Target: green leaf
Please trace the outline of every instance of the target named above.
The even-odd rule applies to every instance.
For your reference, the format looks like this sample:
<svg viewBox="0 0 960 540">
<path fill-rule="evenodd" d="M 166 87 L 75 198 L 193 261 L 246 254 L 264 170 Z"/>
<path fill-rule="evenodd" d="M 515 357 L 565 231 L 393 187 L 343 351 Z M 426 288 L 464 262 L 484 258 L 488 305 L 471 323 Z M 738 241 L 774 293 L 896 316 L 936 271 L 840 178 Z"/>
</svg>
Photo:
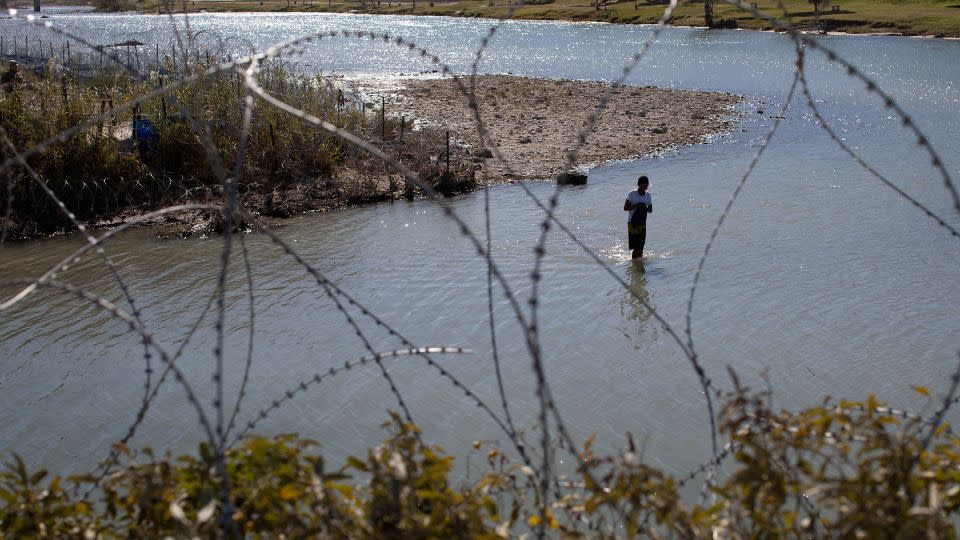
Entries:
<svg viewBox="0 0 960 540">
<path fill-rule="evenodd" d="M 18 454 L 14 453 L 13 456 L 16 462 L 16 470 L 22 482 L 25 486 L 29 486 L 29 479 L 25 464 L 22 459 Z"/>
<path fill-rule="evenodd" d="M 205 463 L 213 463 L 214 459 L 209 446 L 206 442 L 200 444 L 199 450 L 202 458 Z"/>
<path fill-rule="evenodd" d="M 590 497 L 592 498 L 588 499 L 584 505 L 584 509 L 587 514 L 591 514 L 594 512 L 601 502 L 599 498 L 595 497 Z"/>
<path fill-rule="evenodd" d="M 347 459 L 348 464 L 352 467 L 361 471 L 368 472 L 369 469 L 366 463 L 357 458 L 353 456 L 349 456 Z"/>
<path fill-rule="evenodd" d="M 38 484 L 47 474 L 47 470 L 43 469 L 40 469 L 30 477 L 29 484 Z"/>
<path fill-rule="evenodd" d="M 483 504 L 486 510 L 490 516 L 494 521 L 497 521 L 497 509 L 496 505 L 493 500 L 489 497 L 483 497 Z"/>
<path fill-rule="evenodd" d="M 301 496 L 301 492 L 295 485 L 291 484 L 286 484 L 281 488 L 280 495 L 281 500 L 288 501 L 295 500 Z"/>
</svg>

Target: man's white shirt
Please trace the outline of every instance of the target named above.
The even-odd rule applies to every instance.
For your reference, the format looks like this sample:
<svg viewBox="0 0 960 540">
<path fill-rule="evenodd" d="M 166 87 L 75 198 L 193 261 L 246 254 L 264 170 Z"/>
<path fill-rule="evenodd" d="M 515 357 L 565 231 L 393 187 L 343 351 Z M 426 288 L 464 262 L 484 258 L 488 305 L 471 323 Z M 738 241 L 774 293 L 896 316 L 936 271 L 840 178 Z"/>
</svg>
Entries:
<svg viewBox="0 0 960 540">
<path fill-rule="evenodd" d="M 638 190 L 634 190 L 627 194 L 627 199 L 630 203 L 635 205 L 640 203 L 644 203 L 649 205 L 652 204 L 652 198 L 649 192 L 640 195 Z M 635 209 L 630 209 L 627 214 L 627 222 L 629 223 L 634 215 Z"/>
</svg>

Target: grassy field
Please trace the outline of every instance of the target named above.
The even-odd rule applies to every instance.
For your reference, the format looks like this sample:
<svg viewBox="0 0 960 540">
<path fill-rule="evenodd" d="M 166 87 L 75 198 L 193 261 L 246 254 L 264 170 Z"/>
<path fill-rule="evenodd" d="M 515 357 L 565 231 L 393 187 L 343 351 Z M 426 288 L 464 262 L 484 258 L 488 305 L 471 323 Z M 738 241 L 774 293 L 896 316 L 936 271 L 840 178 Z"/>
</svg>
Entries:
<svg viewBox="0 0 960 540">
<path fill-rule="evenodd" d="M 793 22 L 802 28 L 855 33 L 892 33 L 946 37 L 960 37 L 960 0 L 832 0 L 834 6 L 823 8 L 818 21 L 812 5 L 806 0 L 785 0 L 785 5 Z M 497 17 L 507 15 L 511 7 L 506 0 L 472 0 L 417 1 L 416 6 L 409 0 L 397 1 L 292 0 L 243 1 L 191 0 L 185 4 L 175 3 L 173 9 L 203 10 L 212 12 L 249 11 L 278 12 L 302 11 L 311 12 L 346 12 L 439 15 L 474 17 Z M 655 23 L 663 12 L 664 4 L 659 2 L 624 0 L 612 2 L 598 9 L 594 7 L 591 0 L 533 0 L 537 3 L 518 8 L 513 14 L 514 18 L 635 23 Z M 772 29 L 769 23 L 720 0 L 714 0 L 714 14 L 717 25 L 751 29 Z M 705 26 L 702 0 L 682 0 L 671 24 L 687 26 Z M 156 0 L 140 0 L 133 6 L 144 11 L 165 11 L 167 3 Z M 776 0 L 758 0 L 757 7 L 767 13 L 779 14 Z"/>
</svg>

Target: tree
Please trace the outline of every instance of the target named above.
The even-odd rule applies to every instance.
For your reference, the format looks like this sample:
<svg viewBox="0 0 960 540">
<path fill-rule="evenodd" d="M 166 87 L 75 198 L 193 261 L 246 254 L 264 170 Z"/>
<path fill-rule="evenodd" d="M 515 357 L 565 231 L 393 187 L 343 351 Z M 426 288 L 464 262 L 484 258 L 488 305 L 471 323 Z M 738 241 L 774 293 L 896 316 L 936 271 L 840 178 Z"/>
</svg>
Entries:
<svg viewBox="0 0 960 540">
<path fill-rule="evenodd" d="M 714 28 L 714 23 L 713 14 L 711 0 L 704 0 L 705 25 L 709 28 Z"/>
<path fill-rule="evenodd" d="M 830 4 L 830 0 L 807 0 L 814 6 L 814 10 L 817 17 L 820 15 L 821 8 L 827 8 Z"/>
</svg>

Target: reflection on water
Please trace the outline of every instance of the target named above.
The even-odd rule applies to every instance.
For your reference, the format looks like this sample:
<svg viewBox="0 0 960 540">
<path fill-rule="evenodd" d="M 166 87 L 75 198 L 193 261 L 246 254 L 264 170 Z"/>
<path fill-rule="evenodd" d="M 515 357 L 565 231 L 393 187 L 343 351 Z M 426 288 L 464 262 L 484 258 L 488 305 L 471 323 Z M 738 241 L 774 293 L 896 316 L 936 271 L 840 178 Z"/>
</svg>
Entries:
<svg viewBox="0 0 960 540">
<path fill-rule="evenodd" d="M 629 340 L 633 340 L 644 335 L 651 315 L 650 309 L 657 309 L 652 303 L 651 295 L 648 291 L 646 270 L 643 259 L 630 260 L 626 265 L 627 282 L 630 290 L 625 291 L 620 302 L 620 314 L 629 322 L 625 330 L 625 335 Z M 639 341 L 634 347 L 639 349 Z"/>
</svg>

